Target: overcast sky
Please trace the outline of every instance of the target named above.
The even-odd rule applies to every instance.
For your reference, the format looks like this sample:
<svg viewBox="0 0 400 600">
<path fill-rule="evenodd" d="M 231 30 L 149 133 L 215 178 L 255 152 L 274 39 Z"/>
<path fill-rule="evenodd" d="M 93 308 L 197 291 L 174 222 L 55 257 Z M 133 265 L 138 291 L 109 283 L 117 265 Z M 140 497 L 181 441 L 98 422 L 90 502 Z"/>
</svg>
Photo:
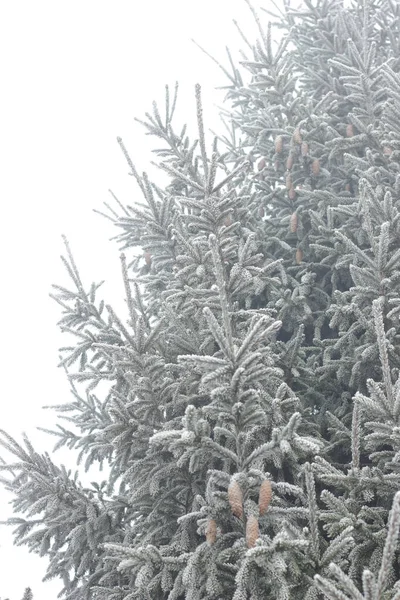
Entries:
<svg viewBox="0 0 400 600">
<path fill-rule="evenodd" d="M 235 57 L 243 44 L 231 19 L 236 19 L 251 40 L 255 39 L 256 27 L 244 0 L 112 0 L 26 1 L 0 2 L 0 106 L 0 182 L 2 207 L 0 218 L 2 387 L 1 392 L 1 427 L 19 439 L 22 431 L 26 431 L 41 451 L 51 450 L 54 440 L 34 431 L 36 426 L 53 427 L 55 413 L 41 410 L 43 405 L 68 401 L 70 396 L 68 383 L 61 369 L 57 369 L 58 349 L 64 342 L 55 324 L 60 314 L 57 306 L 48 296 L 52 283 L 68 284 L 59 257 L 63 250 L 61 234 L 66 233 L 86 285 L 105 278 L 102 297 L 118 309 L 123 306 L 118 246 L 108 239 L 117 233 L 113 225 L 92 212 L 93 208 L 102 209 L 102 202 L 111 200 L 108 189 L 112 189 L 122 203 L 132 203 L 141 199 L 116 140 L 117 135 L 122 137 L 139 171 L 149 170 L 150 149 L 154 143 L 134 120 L 150 110 L 152 101 L 158 99 L 163 106 L 165 84 L 180 82 L 181 92 L 177 108 L 177 125 L 195 122 L 194 86 L 197 81 L 203 86 L 206 126 L 218 130 L 218 112 L 212 103 L 220 101 L 213 88 L 226 83 L 223 73 L 189 40 L 193 38 L 226 65 L 225 45 L 229 46 Z M 32 586 L 35 600 L 54 600 L 61 587 L 60 582 L 41 583 L 48 561 L 29 554 L 25 548 L 12 548 L 10 529 L 0 526 L 0 599 L 21 600 L 25 586 Z M 10 515 L 7 496 L 0 489 L 0 520 Z M 69 454 L 61 452 L 53 458 L 57 462 L 68 462 Z"/>
</svg>

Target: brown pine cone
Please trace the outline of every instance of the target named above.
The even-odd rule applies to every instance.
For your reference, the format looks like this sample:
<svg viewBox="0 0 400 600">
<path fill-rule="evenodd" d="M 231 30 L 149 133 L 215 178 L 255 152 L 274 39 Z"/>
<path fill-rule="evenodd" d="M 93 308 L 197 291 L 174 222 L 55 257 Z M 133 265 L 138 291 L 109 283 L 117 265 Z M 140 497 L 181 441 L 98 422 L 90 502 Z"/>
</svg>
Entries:
<svg viewBox="0 0 400 600">
<path fill-rule="evenodd" d="M 292 168 L 294 163 L 294 159 L 293 154 L 289 154 L 288 159 L 287 157 L 286 167 L 289 172 Z"/>
<path fill-rule="evenodd" d="M 290 231 L 291 233 L 295 233 L 297 231 L 298 223 L 298 217 L 297 213 L 293 213 L 291 216 L 290 221 Z"/>
<path fill-rule="evenodd" d="M 264 514 L 268 508 L 272 497 L 272 488 L 270 480 L 264 480 L 260 486 L 259 499 L 259 507 L 260 515 Z"/>
<path fill-rule="evenodd" d="M 294 132 L 293 135 L 293 141 L 298 144 L 301 144 L 302 142 L 302 138 L 301 134 L 300 129 L 301 128 L 297 127 Z"/>
<path fill-rule="evenodd" d="M 233 514 L 238 517 L 241 518 L 243 514 L 243 496 L 242 491 L 238 482 L 233 480 L 228 487 L 228 498 L 231 509 Z"/>
<path fill-rule="evenodd" d="M 303 157 L 307 156 L 309 151 L 309 144 L 307 142 L 303 142 L 301 146 L 301 153 Z"/>
<path fill-rule="evenodd" d="M 233 224 L 233 219 L 231 214 L 229 214 L 224 218 L 223 223 L 226 227 L 228 227 Z"/>
<path fill-rule="evenodd" d="M 282 136 L 278 136 L 275 140 L 275 150 L 278 154 L 282 153 L 283 149 L 283 140 Z"/>
<path fill-rule="evenodd" d="M 254 547 L 256 541 L 259 537 L 259 530 L 258 519 L 254 515 L 250 515 L 247 521 L 246 530 L 246 537 L 247 547 L 250 548 Z"/>
<path fill-rule="evenodd" d="M 266 162 L 264 158 L 262 157 L 259 161 L 257 165 L 257 167 L 258 171 L 262 171 L 265 167 L 266 166 Z"/>
<path fill-rule="evenodd" d="M 215 543 L 216 539 L 217 529 L 217 525 L 215 520 L 211 518 L 208 522 L 206 530 L 206 538 L 207 542 L 211 545 Z"/>
<path fill-rule="evenodd" d="M 320 172 L 320 163 L 319 159 L 314 159 L 311 166 L 311 169 L 314 176 L 318 176 Z"/>
</svg>

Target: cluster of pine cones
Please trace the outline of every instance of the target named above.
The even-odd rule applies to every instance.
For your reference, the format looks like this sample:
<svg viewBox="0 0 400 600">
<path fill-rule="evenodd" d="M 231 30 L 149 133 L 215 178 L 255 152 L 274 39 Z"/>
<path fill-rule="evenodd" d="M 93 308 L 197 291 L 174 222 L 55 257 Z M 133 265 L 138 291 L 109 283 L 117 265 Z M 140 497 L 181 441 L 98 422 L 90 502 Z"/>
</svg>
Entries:
<svg viewBox="0 0 400 600">
<path fill-rule="evenodd" d="M 242 519 L 244 514 L 243 503 L 243 492 L 238 482 L 234 480 L 230 484 L 228 488 L 228 499 L 231 509 L 233 515 Z M 246 524 L 246 539 L 247 547 L 251 548 L 255 546 L 256 541 L 259 537 L 259 526 L 258 519 L 253 513 L 247 517 Z M 259 509 L 259 516 L 262 516 L 268 508 L 272 497 L 272 488 L 270 480 L 265 479 L 260 486 L 258 507 Z M 206 536 L 207 542 L 211 545 L 215 543 L 217 535 L 217 524 L 215 519 L 209 519 L 206 531 Z"/>
</svg>

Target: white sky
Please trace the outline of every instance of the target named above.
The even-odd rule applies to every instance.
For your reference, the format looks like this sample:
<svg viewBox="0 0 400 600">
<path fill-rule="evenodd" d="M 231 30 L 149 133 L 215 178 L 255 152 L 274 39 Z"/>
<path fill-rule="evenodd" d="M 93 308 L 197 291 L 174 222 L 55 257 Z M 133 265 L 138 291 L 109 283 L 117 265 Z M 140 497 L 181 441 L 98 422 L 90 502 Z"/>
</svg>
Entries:
<svg viewBox="0 0 400 600">
<path fill-rule="evenodd" d="M 159 143 L 144 135 L 144 130 L 133 118 L 142 118 L 155 99 L 163 109 L 164 86 L 179 81 L 181 89 L 176 115 L 178 126 L 195 121 L 194 84 L 202 84 L 207 126 L 218 130 L 218 113 L 212 102 L 221 102 L 213 88 L 227 84 L 224 75 L 189 39 L 193 38 L 226 66 L 225 44 L 235 56 L 244 45 L 232 22 L 235 17 L 251 41 L 258 34 L 245 0 L 133 0 L 93 1 L 16 0 L 0 3 L 0 190 L 2 201 L 0 228 L 0 251 L 2 286 L 0 297 L 2 354 L 1 427 L 19 439 L 22 431 L 26 431 L 40 451 L 51 450 L 55 440 L 34 431 L 36 426 L 53 427 L 56 413 L 40 410 L 43 405 L 68 401 L 70 396 L 68 383 L 61 369 L 57 369 L 58 349 L 64 342 L 56 324 L 61 311 L 48 295 L 52 283 L 69 284 L 59 258 L 63 250 L 61 234 L 67 234 L 85 284 L 105 279 L 102 297 L 118 309 L 123 306 L 118 246 L 108 240 L 118 231 L 109 222 L 92 212 L 93 208 L 103 209 L 102 201 L 110 201 L 109 187 L 124 204 L 141 198 L 116 141 L 117 135 L 122 137 L 139 171 L 149 170 L 150 148 Z M 41 583 L 47 561 L 11 545 L 11 529 L 0 525 L 0 599 L 21 600 L 25 586 L 31 585 L 35 600 L 54 600 L 61 587 L 60 582 Z M 0 521 L 10 515 L 7 495 L 0 490 Z M 60 451 L 53 460 L 75 466 L 68 453 Z"/>
</svg>

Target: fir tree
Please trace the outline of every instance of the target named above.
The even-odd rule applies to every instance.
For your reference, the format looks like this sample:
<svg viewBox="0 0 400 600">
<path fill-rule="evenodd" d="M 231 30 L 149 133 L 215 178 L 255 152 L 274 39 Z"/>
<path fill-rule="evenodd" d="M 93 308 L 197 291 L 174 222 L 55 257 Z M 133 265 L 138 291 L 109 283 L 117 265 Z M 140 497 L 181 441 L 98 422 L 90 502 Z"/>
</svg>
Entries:
<svg viewBox="0 0 400 600">
<path fill-rule="evenodd" d="M 24 592 L 24 594 L 22 598 L 22 600 L 33 600 L 33 596 L 31 588 L 27 587 Z M 8 600 L 10 599 L 6 599 L 4 600 Z"/>
<path fill-rule="evenodd" d="M 190 141 L 185 128 L 177 134 L 174 119 L 177 97 L 167 86 L 164 118 L 155 104 L 143 123 L 149 133 L 164 141 L 157 165 L 170 176 L 164 190 L 137 172 L 121 139 L 117 139 L 144 200 L 125 207 L 117 198 L 105 215 L 118 227 L 128 320 L 98 298 L 98 285 L 85 287 L 67 242 L 64 262 L 74 289 L 56 286 L 53 297 L 63 308 L 62 330 L 76 337 L 75 345 L 64 348 L 61 366 L 68 371 L 73 400 L 56 409 L 74 428 L 57 426 L 58 445 L 78 449 L 87 469 L 94 463 L 110 465 L 109 479 L 85 489 L 76 476 L 36 452 L 26 437 L 23 446 L 3 432 L 3 444 L 16 457 L 2 481 L 14 495 L 13 508 L 26 516 L 13 518 L 17 541 L 50 559 L 47 578 L 61 577 L 67 599 L 96 598 L 107 600 L 266 600 L 312 600 L 325 597 L 335 600 L 378 600 L 400 598 L 399 525 L 400 491 L 400 5 L 390 0 L 354 0 L 348 7 L 338 0 L 305 0 L 300 8 L 285 7 L 266 28 L 252 7 L 261 37 L 254 46 L 241 34 L 251 55 L 242 54 L 241 70 L 231 62 L 223 116 L 228 134 L 215 136 L 210 153 L 206 148 L 200 86 L 196 87 L 198 140 Z M 282 41 L 274 46 L 272 27 L 283 29 Z M 251 74 L 251 83 L 244 84 L 244 69 Z"/>
</svg>

